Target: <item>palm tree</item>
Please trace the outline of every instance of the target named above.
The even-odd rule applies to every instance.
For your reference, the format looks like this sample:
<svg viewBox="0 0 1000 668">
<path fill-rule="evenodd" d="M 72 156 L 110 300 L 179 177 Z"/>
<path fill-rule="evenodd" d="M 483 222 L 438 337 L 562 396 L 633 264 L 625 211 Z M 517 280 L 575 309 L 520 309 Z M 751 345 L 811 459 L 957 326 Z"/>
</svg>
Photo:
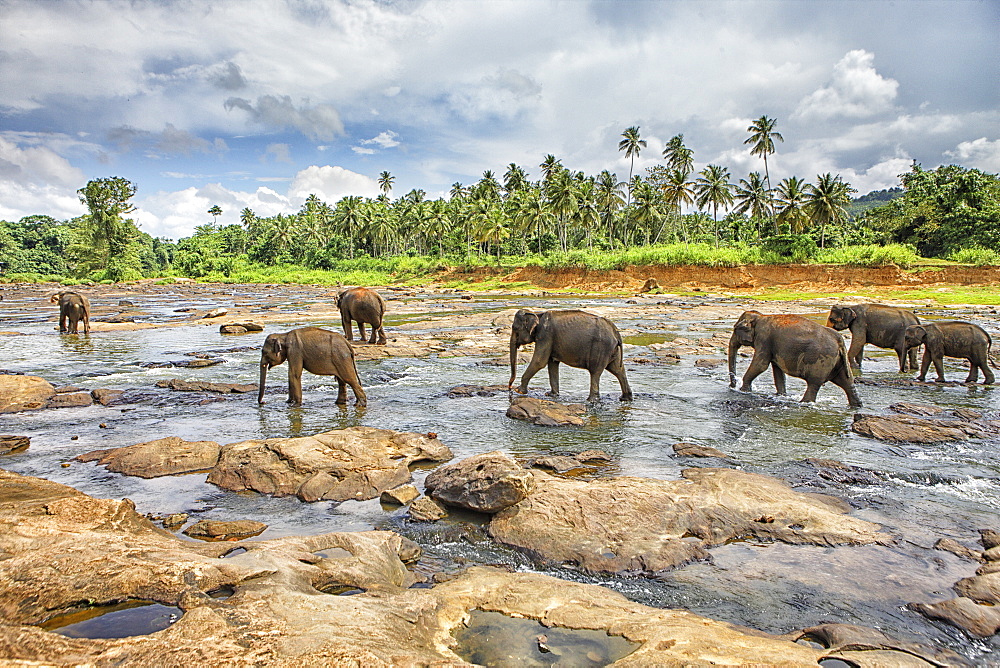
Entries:
<svg viewBox="0 0 1000 668">
<path fill-rule="evenodd" d="M 570 221 L 575 229 L 581 230 L 587 239 L 588 249 L 593 250 L 593 230 L 600 221 L 600 216 L 596 201 L 596 185 L 594 179 L 587 179 L 578 185 L 578 205 L 576 209 L 571 215 Z"/>
<path fill-rule="evenodd" d="M 662 217 L 662 213 L 659 208 L 660 197 L 656 189 L 649 182 L 640 182 L 635 189 L 635 195 L 634 218 L 637 228 L 641 225 L 645 233 L 645 242 L 648 246 L 650 241 L 651 231 Z"/>
<path fill-rule="evenodd" d="M 466 190 L 464 186 L 459 182 L 455 182 L 452 186 L 449 194 L 452 199 L 461 198 L 466 194 Z"/>
<path fill-rule="evenodd" d="M 508 198 L 515 193 L 524 189 L 528 183 L 527 175 L 524 169 L 512 162 L 508 166 L 507 170 L 504 176 L 503 188 Z"/>
<path fill-rule="evenodd" d="M 383 196 L 388 197 L 392 189 L 395 179 L 388 171 L 382 171 L 379 176 L 377 183 Z"/>
<path fill-rule="evenodd" d="M 625 206 L 625 200 L 622 196 L 624 184 L 618 181 L 616 175 L 611 173 L 607 170 L 603 170 L 596 179 L 596 203 L 601 213 L 603 224 L 613 245 L 614 237 L 614 220 L 616 212 Z"/>
<path fill-rule="evenodd" d="M 778 206 L 777 216 L 775 222 L 776 232 L 778 223 L 788 224 L 791 231 L 796 234 L 801 234 L 808 219 L 808 215 L 805 210 L 807 200 L 806 183 L 797 177 L 793 176 L 782 180 L 777 188 L 775 201 Z"/>
<path fill-rule="evenodd" d="M 767 189 L 771 190 L 767 161 L 767 156 L 775 152 L 774 139 L 783 142 L 781 134 L 775 131 L 776 119 L 769 119 L 765 114 L 758 118 L 746 130 L 752 134 L 743 143 L 752 145 L 750 155 L 760 155 L 764 161 Z"/>
<path fill-rule="evenodd" d="M 519 203 L 515 217 L 515 224 L 518 232 L 525 233 L 533 227 L 537 238 L 538 254 L 542 253 L 542 238 L 544 234 L 552 229 L 556 222 L 555 216 L 543 199 L 540 192 L 533 188 L 524 200 Z"/>
<path fill-rule="evenodd" d="M 546 196 L 550 207 L 559 222 L 558 231 L 561 247 L 564 252 L 568 250 L 567 241 L 567 219 L 578 209 L 577 188 L 577 183 L 569 170 L 563 169 L 554 173 L 546 188 Z"/>
<path fill-rule="evenodd" d="M 668 142 L 663 151 L 663 157 L 667 162 L 668 169 L 681 171 L 685 176 L 689 174 L 693 171 L 693 151 L 684 145 L 683 140 L 683 134 L 678 134 L 671 138 Z"/>
<path fill-rule="evenodd" d="M 474 230 L 476 241 L 483 244 L 495 243 L 497 258 L 499 263 L 502 247 L 501 241 L 510 236 L 510 230 L 503 212 L 498 206 L 485 202 L 481 202 L 484 206 L 477 206 L 474 216 L 475 225 Z"/>
<path fill-rule="evenodd" d="M 630 164 L 629 181 L 631 183 L 634 164 L 634 157 L 640 154 L 641 149 L 647 147 L 647 141 L 640 139 L 639 126 L 633 126 L 626 129 L 622 134 L 623 139 L 619 143 L 618 147 L 619 151 L 625 151 L 625 156 L 631 160 Z M 631 192 L 629 192 L 629 200 L 631 197 Z"/>
<path fill-rule="evenodd" d="M 810 184 L 806 186 L 806 197 L 805 210 L 811 222 L 821 226 L 821 248 L 825 246 L 825 231 L 828 224 L 836 225 L 847 218 L 846 206 L 851 202 L 851 194 L 857 191 L 841 179 L 840 175 L 834 177 L 830 172 L 822 175 L 818 175 L 816 184 Z"/>
<path fill-rule="evenodd" d="M 500 199 L 500 189 L 501 187 L 492 170 L 485 170 L 481 179 L 476 185 L 476 195 L 480 198 L 486 199 L 490 201 L 496 201 Z"/>
<path fill-rule="evenodd" d="M 547 184 L 551 179 L 554 174 L 562 169 L 561 161 L 555 158 L 555 156 L 551 154 L 547 154 L 539 166 L 542 171 L 543 182 Z"/>
<path fill-rule="evenodd" d="M 213 216 L 213 224 L 217 223 L 217 217 L 223 213 L 223 211 L 218 205 L 214 205 L 206 212 Z"/>
<path fill-rule="evenodd" d="M 447 214 L 447 207 L 448 203 L 442 199 L 432 201 L 429 213 L 429 218 L 425 225 L 426 232 L 431 238 L 436 237 L 438 241 L 438 258 L 443 257 L 443 238 L 451 229 L 451 221 Z"/>
<path fill-rule="evenodd" d="M 765 186 L 763 177 L 757 172 L 751 172 L 746 179 L 741 179 L 735 190 L 734 198 L 737 203 L 734 213 L 741 214 L 749 213 L 750 217 L 760 219 L 764 218 L 770 213 L 773 200 L 771 193 Z"/>
<path fill-rule="evenodd" d="M 367 221 L 360 196 L 348 196 L 341 199 L 337 204 L 334 214 L 335 220 L 341 233 L 346 233 L 349 239 L 349 257 L 353 260 L 355 251 L 355 236 L 358 230 L 363 229 Z M 388 211 L 382 215 L 374 217 L 379 218 L 388 217 Z"/>
<path fill-rule="evenodd" d="M 730 173 L 727 168 L 716 165 L 708 165 L 700 174 L 699 178 L 695 182 L 696 202 L 699 208 L 704 209 L 707 205 L 712 205 L 716 242 L 718 248 L 719 242 L 718 218 L 717 213 L 720 206 L 727 207 L 733 203 L 732 186 L 729 182 Z"/>
<path fill-rule="evenodd" d="M 670 170 L 665 181 L 662 186 L 663 197 L 665 204 L 673 210 L 684 237 L 685 244 L 689 243 L 688 231 L 685 225 L 681 224 L 682 218 L 682 207 L 692 205 L 695 200 L 694 182 L 688 179 L 689 173 L 678 168 Z M 658 241 L 660 235 L 658 234 L 654 242 Z M 663 228 L 661 225 L 661 233 Z"/>
</svg>

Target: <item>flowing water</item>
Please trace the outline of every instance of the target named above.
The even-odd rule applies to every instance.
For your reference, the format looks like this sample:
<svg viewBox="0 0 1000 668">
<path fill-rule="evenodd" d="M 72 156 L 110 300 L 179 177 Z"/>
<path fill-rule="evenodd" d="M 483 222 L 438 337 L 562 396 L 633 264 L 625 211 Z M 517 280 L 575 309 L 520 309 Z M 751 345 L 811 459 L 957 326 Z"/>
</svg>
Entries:
<svg viewBox="0 0 1000 668">
<path fill-rule="evenodd" d="M 220 335 L 216 324 L 61 336 L 53 331 L 54 309 L 9 296 L 0 303 L 2 329 L 23 334 L 0 337 L 0 368 L 44 377 L 55 385 L 124 389 L 144 393 L 141 402 L 121 406 L 57 409 L 0 416 L 0 432 L 30 435 L 30 448 L 0 458 L 3 468 L 64 483 L 96 497 L 132 499 L 142 514 L 190 513 L 192 519 L 263 519 L 270 526 L 259 538 L 378 528 L 399 531 L 425 548 L 418 572 L 454 571 L 471 564 L 498 564 L 606 586 L 649 606 L 687 609 L 706 616 L 779 634 L 827 621 L 876 627 L 898 637 L 947 646 L 983 665 L 1000 663 L 1000 639 L 979 640 L 904 608 L 907 602 L 931 602 L 953 597 L 952 583 L 973 574 L 977 565 L 931 547 L 945 536 L 975 547 L 979 528 L 996 528 L 1000 494 L 1000 443 L 991 440 L 927 445 L 882 443 L 849 432 L 852 414 L 841 391 L 828 383 L 813 406 L 797 404 L 805 384 L 789 376 L 789 398 L 773 398 L 769 373 L 758 378 L 752 396 L 729 390 L 727 368 L 696 369 L 692 355 L 675 365 L 625 363 L 636 400 L 620 404 L 616 379 L 605 373 L 600 404 L 590 407 L 587 425 L 574 429 L 546 429 L 506 418 L 507 396 L 448 398 L 445 391 L 456 384 L 503 384 L 509 371 L 470 357 L 391 358 L 357 364 L 370 401 L 367 409 L 335 406 L 336 380 L 304 373 L 304 407 L 285 406 L 285 366 L 271 370 L 266 404 L 258 407 L 255 395 L 233 395 L 205 402 L 205 396 L 154 388 L 157 380 L 173 378 L 256 383 L 260 345 L 267 332 L 314 324 L 339 330 L 339 322 L 295 321 L 297 309 L 322 297 L 306 288 L 273 289 L 266 300 L 251 286 L 238 286 L 231 297 L 242 304 L 290 314 L 287 322 L 240 338 Z M 480 516 L 459 514 L 440 524 L 408 522 L 403 509 L 372 501 L 306 504 L 296 499 L 227 492 L 206 483 L 204 473 L 145 480 L 70 461 L 76 454 L 169 436 L 226 443 L 255 438 L 297 436 L 361 424 L 406 431 L 433 432 L 461 458 L 498 448 L 520 458 L 598 448 L 615 458 L 608 473 L 674 480 L 684 467 L 729 465 L 784 478 L 802 490 L 832 493 L 848 500 L 858 517 L 877 523 L 899 540 L 892 546 L 836 547 L 737 542 L 712 549 L 712 561 L 689 564 L 658 578 L 597 577 L 562 568 L 546 569 L 485 537 Z M 680 335 L 693 338 L 729 331 L 743 305 L 706 296 L 689 302 L 679 313 L 641 320 L 615 319 L 620 328 L 639 332 L 627 338 L 626 358 L 651 355 L 648 346 Z M 510 307 L 554 308 L 621 304 L 620 298 L 497 298 L 460 302 L 437 299 L 425 312 L 387 319 L 387 333 L 408 322 L 406 334 L 434 331 L 434 318 L 456 312 L 495 311 Z M 864 385 L 858 388 L 867 412 L 879 413 L 898 400 L 995 412 L 1000 390 L 980 387 L 890 388 Z M 133 299 L 151 322 L 168 322 L 185 316 L 175 309 L 214 307 L 208 298 L 167 294 Z M 805 458 L 834 459 L 876 472 L 865 484 L 838 484 L 820 478 Z M 680 441 L 715 447 L 731 455 L 736 464 L 675 457 L 671 445 Z M 897 379 L 895 354 L 867 348 L 865 377 Z M 209 352 L 227 362 L 207 368 L 144 368 L 141 363 L 189 359 L 186 352 Z M 563 401 L 584 401 L 589 384 L 585 371 L 562 368 Z M 698 303 L 729 307 L 732 318 L 706 319 Z M 544 371 L 531 382 L 532 393 L 540 395 L 547 387 Z M 965 369 L 946 368 L 949 379 L 964 380 Z M 417 468 L 413 474 L 419 488 L 428 469 Z M 994 332 L 996 321 L 978 320 Z"/>
</svg>

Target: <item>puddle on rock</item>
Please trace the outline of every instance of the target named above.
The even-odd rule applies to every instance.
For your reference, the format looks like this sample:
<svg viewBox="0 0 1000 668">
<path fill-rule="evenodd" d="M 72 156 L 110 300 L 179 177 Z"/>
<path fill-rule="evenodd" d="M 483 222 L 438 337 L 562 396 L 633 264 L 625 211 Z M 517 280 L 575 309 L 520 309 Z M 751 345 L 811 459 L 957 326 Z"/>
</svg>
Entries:
<svg viewBox="0 0 1000 668">
<path fill-rule="evenodd" d="M 351 552 L 342 548 L 334 547 L 312 552 L 313 554 L 324 559 L 340 559 L 353 557 Z"/>
<path fill-rule="evenodd" d="M 602 631 L 569 629 L 556 627 L 547 628 L 535 620 L 510 617 L 501 613 L 473 610 L 467 625 L 452 632 L 457 642 L 454 652 L 470 663 L 486 666 L 566 666 L 583 667 L 608 665 L 634 652 L 640 645 L 618 636 L 611 636 Z"/>
<path fill-rule="evenodd" d="M 166 629 L 178 620 L 182 614 L 179 608 L 160 604 L 152 601 L 135 599 L 109 605 L 88 607 L 60 614 L 48 619 L 39 626 L 45 630 L 76 638 L 101 639 L 119 638 L 151 634 Z"/>
<path fill-rule="evenodd" d="M 358 588 L 351 585 L 346 585 L 339 583 L 332 583 L 318 587 L 317 590 L 325 594 L 340 596 L 349 596 L 364 593 L 364 589 Z"/>
</svg>

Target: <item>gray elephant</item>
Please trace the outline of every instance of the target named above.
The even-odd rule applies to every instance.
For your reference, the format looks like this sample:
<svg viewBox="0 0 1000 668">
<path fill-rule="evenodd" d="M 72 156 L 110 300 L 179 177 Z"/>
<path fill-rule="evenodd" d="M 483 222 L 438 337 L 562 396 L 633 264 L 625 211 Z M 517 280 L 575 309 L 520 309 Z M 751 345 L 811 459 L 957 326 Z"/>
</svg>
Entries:
<svg viewBox="0 0 1000 668">
<path fill-rule="evenodd" d="M 288 360 L 288 403 L 293 406 L 302 406 L 302 392 L 301 377 L 303 369 L 317 375 L 332 375 L 337 378 L 338 386 L 337 404 L 347 404 L 346 386 L 351 385 L 358 406 L 367 406 L 367 396 L 361 386 L 356 367 L 353 349 L 344 337 L 338 333 L 315 327 L 304 327 L 287 332 L 267 335 L 261 351 L 258 403 L 263 404 L 267 370 Z"/>
<path fill-rule="evenodd" d="M 754 347 L 754 355 L 744 375 L 740 391 L 751 392 L 752 381 L 771 365 L 777 394 L 784 395 L 786 390 L 786 374 L 806 380 L 807 388 L 801 402 L 815 402 L 819 388 L 829 380 L 843 389 L 851 407 L 859 407 L 863 405 L 855 391 L 846 348 L 843 337 L 834 331 L 802 316 L 794 315 L 764 315 L 756 311 L 745 311 L 737 321 L 729 342 L 728 361 L 731 388 L 736 386 L 735 364 L 737 351 L 743 346 Z"/>
<path fill-rule="evenodd" d="M 907 350 L 904 340 L 905 331 L 908 326 L 919 324 L 919 319 L 911 311 L 901 308 L 875 304 L 862 304 L 853 306 L 832 306 L 826 325 L 838 331 L 849 329 L 851 333 L 851 342 L 848 352 L 848 357 L 854 367 L 860 369 L 862 361 L 863 349 L 866 343 L 882 348 L 895 350 L 898 358 L 900 373 L 905 372 L 908 356 L 910 370 L 917 370 L 917 353 L 915 349 Z"/>
<path fill-rule="evenodd" d="M 587 369 L 590 374 L 589 402 L 599 400 L 599 379 L 604 370 L 611 372 L 619 381 L 622 391 L 621 400 L 632 400 L 632 394 L 622 361 L 622 339 L 615 325 L 607 319 L 579 310 L 555 310 L 535 313 L 521 308 L 516 314 L 512 324 L 510 342 L 510 363 L 511 373 L 508 385 L 512 390 L 517 366 L 517 351 L 520 346 L 535 343 L 533 356 L 522 377 L 519 392 L 526 393 L 529 380 L 544 366 L 548 367 L 551 395 L 557 396 L 559 392 L 558 365 L 562 362 L 572 367 Z"/>
<path fill-rule="evenodd" d="M 984 384 L 991 385 L 996 381 L 989 364 L 989 353 L 991 346 L 991 338 L 987 332 L 977 325 L 962 321 L 944 321 L 908 327 L 905 332 L 905 343 L 908 348 L 916 348 L 923 344 L 924 350 L 918 381 L 925 381 L 927 371 L 932 361 L 937 373 L 937 382 L 945 382 L 943 363 L 944 356 L 968 359 L 970 363 L 970 371 L 965 383 L 977 383 L 979 370 L 983 370 Z"/>
<path fill-rule="evenodd" d="M 386 338 L 382 323 L 386 308 L 385 301 L 378 292 L 364 287 L 355 287 L 343 290 L 338 293 L 337 304 L 341 314 L 342 323 L 347 341 L 353 341 L 352 326 L 352 321 L 357 322 L 361 342 L 365 341 L 365 323 L 371 324 L 372 330 L 371 337 L 367 343 L 385 345 Z"/>
<path fill-rule="evenodd" d="M 49 297 L 50 303 L 59 305 L 60 312 L 59 321 L 59 333 L 78 334 L 78 323 L 82 320 L 84 324 L 84 332 L 88 334 L 90 330 L 89 319 L 90 303 L 87 297 L 71 291 L 61 291 Z"/>
</svg>

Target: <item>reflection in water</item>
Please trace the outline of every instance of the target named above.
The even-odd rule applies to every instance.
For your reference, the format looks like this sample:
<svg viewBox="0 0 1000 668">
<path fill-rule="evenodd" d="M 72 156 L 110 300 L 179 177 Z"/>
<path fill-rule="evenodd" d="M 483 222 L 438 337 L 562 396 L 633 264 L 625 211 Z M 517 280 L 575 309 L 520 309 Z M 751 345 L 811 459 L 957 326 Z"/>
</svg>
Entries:
<svg viewBox="0 0 1000 668">
<path fill-rule="evenodd" d="M 98 639 L 119 638 L 149 634 L 165 629 L 177 621 L 181 615 L 179 608 L 144 600 L 130 600 L 125 602 L 104 606 L 96 606 L 58 615 L 46 620 L 41 626 L 44 630 L 53 631 L 68 637 Z"/>
</svg>

